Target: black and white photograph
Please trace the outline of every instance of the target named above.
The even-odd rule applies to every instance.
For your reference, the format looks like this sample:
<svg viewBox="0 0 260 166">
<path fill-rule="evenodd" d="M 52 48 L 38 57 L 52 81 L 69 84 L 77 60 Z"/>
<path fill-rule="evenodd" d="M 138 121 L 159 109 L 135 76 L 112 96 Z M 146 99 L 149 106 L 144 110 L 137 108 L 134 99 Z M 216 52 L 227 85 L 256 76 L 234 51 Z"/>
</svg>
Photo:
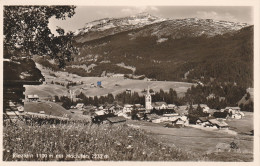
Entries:
<svg viewBox="0 0 260 166">
<path fill-rule="evenodd" d="M 106 162 L 117 161 L 140 162 L 188 162 L 234 162 L 252 164 L 258 161 L 255 154 L 259 151 L 259 129 L 254 119 L 259 115 L 255 102 L 256 94 L 256 55 L 259 61 L 259 45 L 254 42 L 259 40 L 259 32 L 254 28 L 259 28 L 255 13 L 259 10 L 253 3 L 235 6 L 225 5 L 149 5 L 127 5 L 85 5 L 76 3 L 67 5 L 25 4 L 2 4 L 2 110 L 2 150 L 2 162 L 6 164 L 14 162 L 19 163 L 28 161 L 39 162 L 75 162 L 79 161 Z"/>
</svg>

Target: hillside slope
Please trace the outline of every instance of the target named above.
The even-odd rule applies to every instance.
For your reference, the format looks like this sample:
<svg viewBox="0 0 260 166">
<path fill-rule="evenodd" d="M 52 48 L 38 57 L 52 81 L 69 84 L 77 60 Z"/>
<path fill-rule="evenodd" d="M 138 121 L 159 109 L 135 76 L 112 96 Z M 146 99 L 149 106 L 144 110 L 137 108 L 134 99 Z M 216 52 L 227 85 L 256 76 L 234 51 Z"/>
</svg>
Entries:
<svg viewBox="0 0 260 166">
<path fill-rule="evenodd" d="M 75 61 L 73 64 L 80 65 L 84 64 L 88 65 L 92 64 L 96 65 L 88 75 L 93 75 L 100 76 L 103 71 L 122 73 L 127 74 L 132 73 L 138 75 L 144 75 L 150 78 L 154 78 L 158 80 L 168 80 L 181 81 L 202 80 L 203 77 L 207 82 L 211 76 L 219 81 L 234 82 L 244 86 L 252 86 L 253 78 L 253 25 L 242 29 L 232 34 L 228 33 L 211 37 L 204 36 L 194 37 L 186 37 L 178 39 L 166 38 L 167 37 L 161 38 L 162 42 L 158 42 L 158 38 L 154 36 L 139 36 L 133 39 L 129 34 L 131 32 L 125 32 L 82 44 L 80 46 L 80 55 L 75 57 Z M 114 65 L 121 63 L 123 63 L 128 66 L 133 66 L 136 68 L 135 72 L 121 68 L 117 66 L 117 70 L 113 70 Z M 187 79 L 184 78 L 184 74 L 188 72 Z M 137 33 L 143 30 L 136 30 Z M 108 63 L 101 63 L 105 61 Z"/>
<path fill-rule="evenodd" d="M 85 24 L 87 25 L 75 33 L 74 41 L 74 45 L 79 48 L 79 54 L 73 57 L 74 61 L 69 63 L 65 70 L 71 73 L 89 77 L 98 76 L 108 76 L 114 73 L 126 74 L 131 78 L 136 75 L 151 78 L 162 81 L 175 81 L 196 82 L 200 81 L 204 83 L 214 80 L 218 82 L 230 82 L 247 88 L 253 86 L 253 27 L 245 23 L 238 23 L 208 19 L 203 19 L 193 18 L 172 20 L 155 17 L 148 14 L 140 14 L 140 15 L 116 19 L 104 19 Z M 44 62 L 37 62 L 52 67 L 55 66 L 47 60 Z"/>
</svg>

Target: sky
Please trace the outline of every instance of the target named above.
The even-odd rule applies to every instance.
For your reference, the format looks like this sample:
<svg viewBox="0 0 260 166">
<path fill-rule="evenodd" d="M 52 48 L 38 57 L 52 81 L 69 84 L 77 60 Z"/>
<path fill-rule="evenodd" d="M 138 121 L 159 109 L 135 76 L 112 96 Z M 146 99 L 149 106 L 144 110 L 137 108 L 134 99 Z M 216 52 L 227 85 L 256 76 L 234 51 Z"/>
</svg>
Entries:
<svg viewBox="0 0 260 166">
<path fill-rule="evenodd" d="M 52 32 L 55 33 L 55 28 L 58 26 L 62 28 L 67 32 L 70 31 L 74 31 L 78 29 L 83 28 L 86 23 L 96 20 L 104 18 L 117 18 L 129 16 L 140 13 L 145 12 L 149 13 L 152 15 L 164 18 L 176 19 L 189 18 L 193 18 L 195 17 L 205 19 L 226 20 L 224 21 L 240 22 L 244 23 L 253 24 L 253 11 L 252 7 L 246 6 L 135 6 L 137 7 L 131 6 L 78 6 L 75 10 L 75 14 L 72 18 L 68 18 L 65 20 L 58 20 L 52 17 L 50 20 L 49 26 Z"/>
</svg>

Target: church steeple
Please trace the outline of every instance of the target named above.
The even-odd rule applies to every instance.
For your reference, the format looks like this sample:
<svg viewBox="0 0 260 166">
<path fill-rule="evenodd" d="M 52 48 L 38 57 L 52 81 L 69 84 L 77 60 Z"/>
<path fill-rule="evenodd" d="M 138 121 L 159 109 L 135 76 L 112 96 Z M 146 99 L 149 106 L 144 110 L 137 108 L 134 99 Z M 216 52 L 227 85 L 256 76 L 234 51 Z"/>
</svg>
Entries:
<svg viewBox="0 0 260 166">
<path fill-rule="evenodd" d="M 152 98 L 150 94 L 150 90 L 148 85 L 147 93 L 145 97 L 145 107 L 147 111 L 153 110 L 152 109 Z"/>
</svg>

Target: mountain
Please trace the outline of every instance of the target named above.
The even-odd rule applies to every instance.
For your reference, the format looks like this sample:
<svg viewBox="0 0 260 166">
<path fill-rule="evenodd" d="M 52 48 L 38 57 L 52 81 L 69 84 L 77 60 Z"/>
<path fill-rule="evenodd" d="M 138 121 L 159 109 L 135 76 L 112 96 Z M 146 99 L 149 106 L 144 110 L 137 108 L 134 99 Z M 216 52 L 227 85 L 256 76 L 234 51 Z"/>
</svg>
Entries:
<svg viewBox="0 0 260 166">
<path fill-rule="evenodd" d="M 217 35 L 236 31 L 249 25 L 245 23 L 236 23 L 227 21 L 223 21 L 208 19 L 191 18 L 183 19 L 166 19 L 153 16 L 147 13 L 141 13 L 139 14 L 122 18 L 106 18 L 99 20 L 94 21 L 86 24 L 85 27 L 78 30 L 73 33 L 76 37 L 75 39 L 78 43 L 82 43 L 100 38 L 110 35 L 113 35 L 118 33 L 136 29 L 146 26 L 146 28 L 138 33 L 129 35 L 133 35 L 132 38 L 139 36 L 145 36 L 149 35 L 156 36 L 159 38 L 163 36 L 170 36 L 171 38 L 194 37 L 204 35 L 211 37 Z M 152 25 L 148 27 L 147 25 Z"/>
<path fill-rule="evenodd" d="M 121 18 L 106 18 L 88 23 L 82 28 L 74 32 L 74 34 L 76 37 L 76 41 L 82 43 L 89 41 L 118 33 L 125 31 L 126 31 L 139 28 L 144 26 L 160 22 L 165 21 L 165 19 L 150 15 L 151 14 L 145 13 L 139 13 L 139 14 L 127 17 Z"/>
<path fill-rule="evenodd" d="M 74 33 L 75 34 L 74 41 L 75 46 L 79 48 L 79 54 L 74 56 L 74 61 L 69 63 L 65 70 L 83 76 L 95 76 L 108 75 L 112 73 L 118 73 L 127 74 L 130 78 L 139 76 L 151 78 L 158 80 L 165 80 L 195 82 L 199 81 L 206 83 L 213 80 L 221 82 L 230 82 L 247 87 L 253 86 L 253 26 L 245 23 L 238 23 L 208 19 L 189 18 L 185 19 L 164 19 L 145 13 L 138 15 L 116 19 L 108 18 L 88 23 L 85 27 Z"/>
</svg>

